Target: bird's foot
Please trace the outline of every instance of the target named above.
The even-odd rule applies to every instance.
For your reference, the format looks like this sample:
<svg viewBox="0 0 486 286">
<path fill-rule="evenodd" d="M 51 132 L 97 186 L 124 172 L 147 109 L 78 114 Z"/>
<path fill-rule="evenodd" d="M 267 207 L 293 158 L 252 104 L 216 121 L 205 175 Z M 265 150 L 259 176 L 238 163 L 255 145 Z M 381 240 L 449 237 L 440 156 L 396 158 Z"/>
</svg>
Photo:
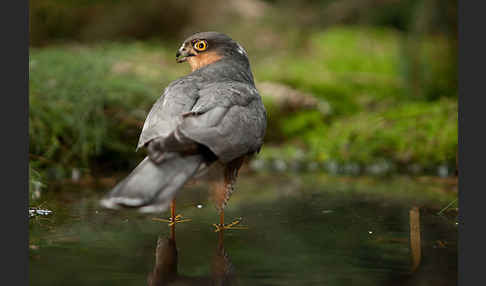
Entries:
<svg viewBox="0 0 486 286">
<path fill-rule="evenodd" d="M 173 218 L 172 217 L 168 219 L 154 218 L 152 218 L 152 220 L 157 221 L 164 222 L 168 223 L 169 226 L 172 226 L 176 224 L 176 223 L 180 223 L 185 222 L 192 221 L 191 219 L 187 218 L 184 219 L 182 215 L 179 214 Z"/>
<path fill-rule="evenodd" d="M 218 232 L 226 230 L 231 230 L 229 229 L 235 230 L 248 229 L 248 226 L 244 225 L 240 225 L 242 218 L 239 218 L 229 224 L 223 225 L 225 224 L 213 224 L 213 225 L 215 228 L 215 232 Z"/>
</svg>

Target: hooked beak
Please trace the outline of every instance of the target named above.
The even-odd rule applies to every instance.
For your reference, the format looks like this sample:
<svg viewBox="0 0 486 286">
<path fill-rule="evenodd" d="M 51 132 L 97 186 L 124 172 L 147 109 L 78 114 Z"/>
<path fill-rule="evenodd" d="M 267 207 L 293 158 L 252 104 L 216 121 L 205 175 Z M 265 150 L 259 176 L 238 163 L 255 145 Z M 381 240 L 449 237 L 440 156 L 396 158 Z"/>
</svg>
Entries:
<svg viewBox="0 0 486 286">
<path fill-rule="evenodd" d="M 176 59 L 177 63 L 181 63 L 186 61 L 188 57 L 191 57 L 196 55 L 192 53 L 191 52 L 191 51 L 185 47 L 181 47 L 176 53 Z"/>
</svg>

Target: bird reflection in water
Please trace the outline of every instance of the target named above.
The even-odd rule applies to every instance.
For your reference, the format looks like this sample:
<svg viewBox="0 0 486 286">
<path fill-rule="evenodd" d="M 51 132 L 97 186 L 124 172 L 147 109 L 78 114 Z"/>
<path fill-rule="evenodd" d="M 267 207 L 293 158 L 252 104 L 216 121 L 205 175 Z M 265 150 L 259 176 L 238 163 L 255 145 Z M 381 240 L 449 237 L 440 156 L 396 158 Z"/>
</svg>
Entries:
<svg viewBox="0 0 486 286">
<path fill-rule="evenodd" d="M 217 232 L 218 238 L 216 251 L 212 260 L 211 271 L 211 275 L 199 277 L 179 275 L 178 270 L 178 255 L 175 236 L 175 225 L 170 225 L 170 237 L 159 237 L 157 243 L 155 258 L 155 264 L 153 270 L 148 276 L 148 286 L 183 285 L 236 285 L 236 281 L 234 273 L 234 269 L 229 257 L 225 250 L 223 241 L 224 231 Z"/>
</svg>

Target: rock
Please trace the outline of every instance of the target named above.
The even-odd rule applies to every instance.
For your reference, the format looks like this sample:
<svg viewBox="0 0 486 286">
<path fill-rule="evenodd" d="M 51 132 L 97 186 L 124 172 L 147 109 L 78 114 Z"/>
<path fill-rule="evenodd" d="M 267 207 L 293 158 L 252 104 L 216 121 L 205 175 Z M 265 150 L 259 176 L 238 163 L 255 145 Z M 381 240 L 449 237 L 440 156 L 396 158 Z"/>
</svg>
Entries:
<svg viewBox="0 0 486 286">
<path fill-rule="evenodd" d="M 300 91 L 292 88 L 283 84 L 272 82 L 264 82 L 256 84 L 257 88 L 262 96 L 263 97 L 271 98 L 274 103 L 281 109 L 291 111 L 295 111 L 305 109 L 318 109 L 321 113 L 325 114 L 329 114 L 331 110 L 329 103 L 321 99 L 318 99 L 311 94 Z"/>
</svg>

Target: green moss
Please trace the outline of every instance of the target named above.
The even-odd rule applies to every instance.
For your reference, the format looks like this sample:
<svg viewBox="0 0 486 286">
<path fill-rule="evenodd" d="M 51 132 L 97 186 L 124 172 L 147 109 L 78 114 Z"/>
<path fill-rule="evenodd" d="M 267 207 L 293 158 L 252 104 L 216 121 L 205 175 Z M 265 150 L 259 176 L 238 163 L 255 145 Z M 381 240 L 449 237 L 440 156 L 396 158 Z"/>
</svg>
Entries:
<svg viewBox="0 0 486 286">
<path fill-rule="evenodd" d="M 431 103 L 425 102 L 412 102 L 400 104 L 385 111 L 375 112 L 361 112 L 349 117 L 327 123 L 318 117 L 316 113 L 303 113 L 285 119 L 286 125 L 281 130 L 290 137 L 304 143 L 312 160 L 322 161 L 333 160 L 341 163 L 352 162 L 367 166 L 380 160 L 386 160 L 399 165 L 419 164 L 425 168 L 430 168 L 440 165 L 447 165 L 452 166 L 455 162 L 457 146 L 457 104 L 455 100 L 444 99 L 438 102 Z M 293 159 L 282 155 L 282 159 Z M 263 153 L 267 152 L 265 147 Z"/>
</svg>

